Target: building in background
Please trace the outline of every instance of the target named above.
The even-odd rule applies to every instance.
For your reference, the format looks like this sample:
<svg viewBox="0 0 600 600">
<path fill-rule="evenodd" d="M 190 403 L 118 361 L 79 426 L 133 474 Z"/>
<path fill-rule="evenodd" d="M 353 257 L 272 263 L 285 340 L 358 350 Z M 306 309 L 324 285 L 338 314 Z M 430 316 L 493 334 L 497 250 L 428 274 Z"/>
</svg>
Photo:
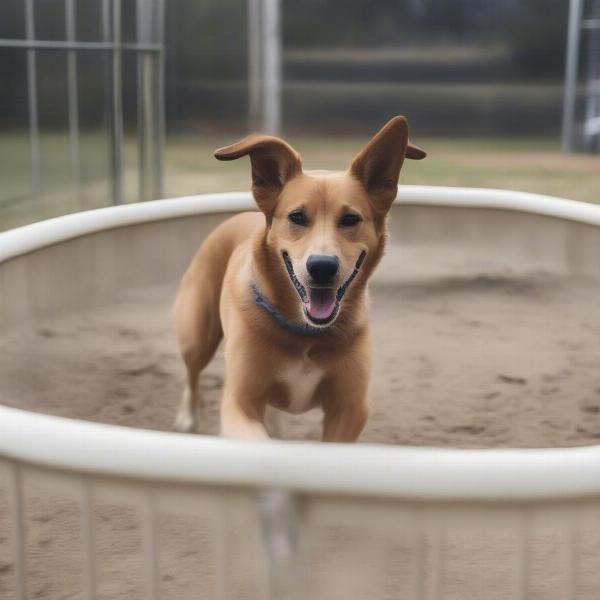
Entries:
<svg viewBox="0 0 600 600">
<path fill-rule="evenodd" d="M 497 0 L 492 2 L 425 0 L 398 1 L 380 0 L 375 4 L 367 0 L 322 3 L 317 0 L 282 1 L 283 90 L 282 120 L 285 131 L 352 133 L 371 131 L 386 115 L 405 113 L 420 131 L 430 135 L 517 136 L 558 136 L 560 131 L 568 0 L 557 0 L 549 11 L 544 0 Z M 167 26 L 169 45 L 167 118 L 173 131 L 187 131 L 217 126 L 235 130 L 246 127 L 248 90 L 246 1 L 226 0 L 219 2 L 181 2 L 169 4 Z"/>
</svg>

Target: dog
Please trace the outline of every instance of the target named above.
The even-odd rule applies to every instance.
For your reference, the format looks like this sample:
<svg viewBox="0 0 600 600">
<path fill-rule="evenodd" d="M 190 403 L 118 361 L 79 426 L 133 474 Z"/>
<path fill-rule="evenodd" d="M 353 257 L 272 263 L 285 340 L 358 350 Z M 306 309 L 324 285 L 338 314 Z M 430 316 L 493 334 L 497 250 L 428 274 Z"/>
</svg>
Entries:
<svg viewBox="0 0 600 600">
<path fill-rule="evenodd" d="M 303 171 L 300 155 L 285 140 L 265 135 L 254 135 L 215 151 L 215 157 L 224 162 L 250 156 L 252 176 L 252 192 L 260 212 L 240 213 L 218 226 L 202 244 L 183 277 L 174 306 L 175 330 L 188 377 L 175 421 L 177 431 L 193 431 L 202 401 L 198 387 L 199 374 L 212 358 L 220 342 L 224 337 L 225 379 L 221 405 L 221 436 L 253 440 L 269 438 L 264 416 L 268 405 L 297 415 L 319 406 L 323 412 L 323 442 L 352 442 L 358 439 L 367 421 L 370 366 L 369 308 L 367 282 L 384 253 L 386 238 L 386 217 L 397 192 L 398 177 L 405 158 L 422 159 L 427 155 L 422 149 L 409 143 L 407 120 L 400 115 L 390 120 L 356 156 L 347 172 Z"/>
</svg>

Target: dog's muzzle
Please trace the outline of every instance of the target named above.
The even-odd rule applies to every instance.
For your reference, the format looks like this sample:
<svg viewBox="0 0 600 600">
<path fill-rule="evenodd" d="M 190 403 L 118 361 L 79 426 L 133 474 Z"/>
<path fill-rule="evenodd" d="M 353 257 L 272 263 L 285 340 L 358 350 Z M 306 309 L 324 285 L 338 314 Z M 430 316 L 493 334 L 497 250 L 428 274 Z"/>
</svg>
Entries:
<svg viewBox="0 0 600 600">
<path fill-rule="evenodd" d="M 354 269 L 350 275 L 339 288 L 331 287 L 306 287 L 300 282 L 295 274 L 291 260 L 287 252 L 283 251 L 282 256 L 289 276 L 303 304 L 304 312 L 308 320 L 312 323 L 319 326 L 325 326 L 331 323 L 337 316 L 342 301 L 350 285 L 357 275 L 366 256 L 366 251 L 362 251 L 357 260 Z M 339 270 L 339 263 L 336 257 L 323 256 L 311 257 L 307 263 L 307 268 L 311 276 L 317 283 L 324 282 L 326 278 L 333 279 Z M 314 276 L 311 270 L 315 272 L 318 277 Z"/>
</svg>

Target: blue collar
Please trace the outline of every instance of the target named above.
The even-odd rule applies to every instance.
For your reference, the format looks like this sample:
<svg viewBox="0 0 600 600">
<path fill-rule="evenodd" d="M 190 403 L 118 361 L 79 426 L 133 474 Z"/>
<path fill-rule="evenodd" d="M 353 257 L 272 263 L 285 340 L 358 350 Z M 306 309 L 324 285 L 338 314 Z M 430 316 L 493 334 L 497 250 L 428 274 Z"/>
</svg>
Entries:
<svg viewBox="0 0 600 600">
<path fill-rule="evenodd" d="M 291 333 L 307 336 L 318 336 L 323 334 L 328 330 L 325 328 L 315 327 L 305 323 L 301 325 L 290 323 L 285 316 L 272 305 L 260 292 L 255 283 L 251 283 L 251 287 L 254 297 L 256 305 L 266 311 L 282 328 Z"/>
</svg>

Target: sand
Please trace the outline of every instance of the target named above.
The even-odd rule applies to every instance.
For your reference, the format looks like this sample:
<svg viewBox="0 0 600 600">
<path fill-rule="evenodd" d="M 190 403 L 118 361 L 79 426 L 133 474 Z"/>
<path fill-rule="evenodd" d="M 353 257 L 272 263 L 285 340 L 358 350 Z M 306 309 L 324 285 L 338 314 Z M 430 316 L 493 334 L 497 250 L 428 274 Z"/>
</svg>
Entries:
<svg viewBox="0 0 600 600">
<path fill-rule="evenodd" d="M 544 447 L 595 444 L 600 440 L 600 330 L 600 285 L 590 281 L 566 279 L 556 274 L 516 272 L 501 264 L 479 261 L 461 254 L 439 256 L 435 248 L 391 250 L 372 284 L 373 346 L 373 370 L 370 419 L 361 442 L 466 447 Z M 40 325 L 32 332 L 4 337 L 0 342 L 0 381 L 5 404 L 50 414 L 142 428 L 170 430 L 184 375 L 172 331 L 171 307 L 175 291 L 173 285 L 148 290 L 92 312 L 83 312 Z M 218 433 L 218 403 L 223 381 L 223 359 L 220 351 L 200 378 L 207 405 L 199 429 L 201 433 Z M 319 439 L 321 414 L 317 411 L 297 417 L 283 416 L 284 439 Z"/>
<path fill-rule="evenodd" d="M 461 252 L 422 247 L 391 249 L 372 283 L 374 350 L 370 419 L 360 441 L 388 444 L 449 446 L 469 448 L 577 446 L 600 443 L 600 319 L 598 283 L 547 272 L 520 272 L 496 260 L 482 260 Z M 173 336 L 170 309 L 176 289 L 171 285 L 122 296 L 119 301 L 92 312 L 82 312 L 41 324 L 34 330 L 0 339 L 0 385 L 3 403 L 30 410 L 99 422 L 170 431 L 181 390 L 183 371 Z M 78 579 L 70 570 L 74 558 L 68 542 L 79 522 L 75 506 L 31 488 L 28 492 L 30 517 L 28 551 L 32 597 L 53 599 L 79 597 L 66 592 Z M 104 589 L 102 599 L 144 597 L 128 573 L 127 558 L 139 544 L 139 529 L 134 515 L 109 506 L 96 506 L 96 518 L 106 524 L 108 534 L 98 552 L 108 560 L 111 585 Z M 200 379 L 207 403 L 199 431 L 211 434 L 218 432 L 218 401 L 223 382 L 223 359 L 220 351 Z M 320 413 L 316 410 L 304 416 L 284 417 L 282 431 L 285 439 L 320 439 Z M 171 557 L 194 556 L 196 539 L 188 527 L 177 524 L 167 527 L 166 553 Z M 12 564 L 8 552 L 6 527 L 0 518 L 0 597 L 11 598 Z M 186 576 L 176 571 L 166 573 L 167 582 Z M 190 598 L 181 590 L 170 597 Z M 112 542 L 111 528 L 120 533 Z M 0 517 L 3 496 L 0 482 Z"/>
</svg>

